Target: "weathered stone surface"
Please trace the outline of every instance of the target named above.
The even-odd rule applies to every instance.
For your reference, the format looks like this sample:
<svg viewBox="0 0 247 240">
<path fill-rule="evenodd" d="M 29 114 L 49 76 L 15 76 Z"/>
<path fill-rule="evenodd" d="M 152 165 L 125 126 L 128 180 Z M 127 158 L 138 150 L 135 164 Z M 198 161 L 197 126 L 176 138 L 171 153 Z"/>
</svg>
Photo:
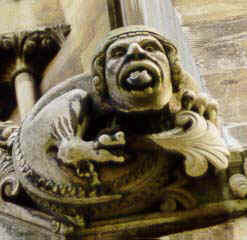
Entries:
<svg viewBox="0 0 247 240">
<path fill-rule="evenodd" d="M 247 117 L 246 113 L 247 109 L 247 104 L 245 104 L 246 95 L 247 89 L 247 84 L 246 79 L 247 69 L 243 68 L 232 70 L 226 70 L 225 72 L 206 75 L 203 76 L 205 81 L 205 86 L 208 91 L 213 97 L 217 99 L 220 105 L 219 112 L 220 110 L 220 115 L 226 125 L 234 126 L 234 124 L 240 124 L 247 121 Z"/>
<path fill-rule="evenodd" d="M 59 236 L 50 232 L 45 229 L 40 228 L 31 223 L 27 223 L 16 218 L 5 216 L 0 214 L 0 238 L 3 240 L 55 240 L 65 240 L 65 236 Z"/>
<path fill-rule="evenodd" d="M 130 218 L 120 221 L 120 219 L 111 221 L 108 223 L 99 222 L 84 230 L 83 236 L 85 240 L 98 240 L 105 239 L 109 240 L 130 239 L 159 239 L 162 235 L 164 240 L 198 240 L 196 236 L 197 232 L 201 233 L 204 238 L 200 239 L 199 240 L 216 240 L 221 239 L 220 237 L 229 237 L 223 240 L 245 240 L 245 238 L 240 238 L 241 234 L 245 237 L 246 233 L 243 232 L 246 222 L 246 218 L 241 218 L 238 220 L 230 221 L 226 221 L 226 224 L 216 225 L 210 233 L 211 227 L 202 229 L 202 226 L 209 226 L 214 224 L 218 224 L 223 222 L 226 216 L 235 212 L 240 205 L 242 205 L 243 201 L 235 202 L 234 201 L 209 205 L 202 208 L 189 210 L 184 214 L 180 212 L 174 215 L 168 214 L 165 215 L 161 214 L 155 214 L 148 216 L 139 216 Z M 199 229 L 191 232 L 184 232 L 185 230 L 192 229 L 192 225 L 197 227 Z M 201 220 L 195 218 L 195 214 L 201 217 Z M 180 232 L 180 234 L 170 235 L 173 232 Z M 224 235 L 224 231 L 228 229 L 225 236 Z M 224 218 L 219 218 L 220 215 Z M 235 238 L 229 238 L 233 236 Z"/>
<path fill-rule="evenodd" d="M 247 19 L 246 17 L 240 17 L 242 18 L 237 18 L 232 20 L 224 21 L 215 21 L 208 23 L 202 24 L 204 23 L 200 23 L 188 25 L 184 25 L 183 29 L 189 41 L 192 48 L 199 48 L 205 46 L 203 45 L 211 44 L 219 42 L 234 41 L 238 40 L 245 39 L 247 38 L 247 33 L 246 29 Z"/>
<path fill-rule="evenodd" d="M 0 29 L 0 33 L 11 32 L 22 30 L 28 30 L 37 29 L 37 27 L 55 25 L 65 23 L 65 20 L 62 8 L 61 8 L 59 0 L 41 0 L 43 1 L 27 0 L 16 1 L 14 0 L 5 0 L 0 2 L 0 20 L 1 24 Z"/>
<path fill-rule="evenodd" d="M 241 42 L 235 41 L 230 41 L 226 42 L 220 41 L 218 43 L 205 45 L 205 46 L 195 49 L 194 49 L 193 53 L 195 56 L 196 62 L 200 69 L 202 75 L 208 74 L 219 73 L 223 73 L 227 71 L 242 68 L 247 66 L 247 53 L 246 48 Z"/>
<path fill-rule="evenodd" d="M 245 122 L 238 124 L 234 124 L 233 122 L 232 126 L 230 123 L 227 127 L 226 125 L 226 128 L 231 136 L 235 138 L 238 142 L 238 146 L 239 146 L 241 150 L 241 146 L 243 149 L 247 149 L 247 140 L 246 142 L 247 136 L 247 122 Z M 233 147 L 237 145 L 235 144 L 233 144 Z"/>
<path fill-rule="evenodd" d="M 230 148 L 237 149 L 235 148 L 241 149 L 241 147 L 245 148 L 247 144 L 246 143 L 247 135 L 246 131 L 247 125 L 247 117 L 246 113 L 247 109 L 246 98 L 247 87 L 246 76 L 247 73 L 246 68 L 238 68 L 240 69 L 226 70 L 225 72 L 206 75 L 203 76 L 205 87 L 211 96 L 218 100 L 220 106 L 219 110 L 219 114 L 223 123 L 225 128 L 224 132 L 226 133 L 225 137 L 228 144 Z"/>
<path fill-rule="evenodd" d="M 242 217 L 234 220 L 225 222 L 225 223 L 213 226 L 188 232 L 181 233 L 173 235 L 161 237 L 160 240 L 217 240 L 245 240 L 246 238 L 247 232 L 246 227 L 247 221 L 246 217 Z"/>
<path fill-rule="evenodd" d="M 235 131 L 234 126 L 243 126 L 243 121 L 245 121 L 245 117 L 243 113 L 246 109 L 241 100 L 245 98 L 245 85 L 243 80 L 245 75 L 246 59 L 246 39 L 244 27 L 246 21 L 242 18 L 239 22 L 231 19 L 245 13 L 245 11 L 241 11 L 242 1 L 234 2 L 230 1 L 226 2 L 220 1 L 214 2 L 210 0 L 191 3 L 191 1 L 180 1 L 178 0 L 174 2 L 184 5 L 188 4 L 185 12 L 183 8 L 185 17 L 182 17 L 187 25 L 187 32 L 188 36 L 192 36 L 190 40 L 193 47 L 193 53 L 197 59 L 197 63 L 200 67 L 201 71 L 205 78 L 209 91 L 219 99 L 220 103 L 226 105 L 221 113 L 229 130 L 236 133 L 237 136 L 244 140 L 245 136 L 242 131 Z M 87 11 L 82 20 L 91 23 L 82 31 L 80 28 L 81 17 L 74 16 L 74 10 L 79 11 L 83 2 L 79 1 L 75 2 L 64 1 L 59 3 L 58 9 L 63 8 L 63 20 L 72 24 L 76 30 L 73 34 L 69 43 L 67 43 L 67 54 L 63 53 L 55 64 L 50 69 L 54 68 L 59 72 L 51 72 L 47 82 L 54 84 L 57 83 L 52 79 L 57 78 L 59 82 L 68 77 L 77 73 L 81 72 L 82 66 L 79 55 L 83 52 L 84 56 L 88 57 L 94 47 L 94 31 L 88 26 L 97 25 L 96 30 L 100 28 L 103 32 L 110 27 L 106 23 L 107 15 L 104 16 L 105 2 L 101 1 L 99 5 L 99 11 L 89 7 L 87 10 L 93 9 L 94 11 Z M 235 232 L 241 233 L 241 237 L 247 234 L 238 227 L 235 227 L 228 223 L 223 229 L 215 227 L 211 230 L 197 232 L 197 237 L 192 233 L 187 234 L 189 239 L 221 239 L 237 239 L 241 239 Z M 105 228 L 106 234 L 103 239 L 112 239 L 109 232 L 118 230 L 120 235 L 120 231 L 129 232 L 125 228 L 124 224 L 114 225 L 110 230 Z M 38 17 L 35 23 L 37 25 L 49 24 L 50 17 L 46 18 L 46 14 Z M 174 217 L 168 218 L 156 218 L 156 224 L 163 223 L 163 231 Z M 84 34 L 89 33 L 87 40 L 92 45 L 88 48 L 81 47 L 81 41 L 77 38 L 85 39 Z M 235 210 L 224 211 L 227 207 L 222 206 L 223 213 L 230 216 Z M 17 236 L 19 237 L 26 234 L 25 230 L 20 230 L 13 227 L 16 233 L 22 232 Z M 208 215 L 207 208 L 198 213 L 199 219 L 203 212 L 205 219 Z M 188 217 L 187 221 L 180 221 L 185 225 L 193 219 L 187 211 Z M 216 92 L 215 79 L 220 79 L 218 92 Z M 101 229 L 99 228 L 97 237 L 93 236 L 94 239 L 101 239 Z M 219 21 L 226 20 L 228 16 L 231 20 L 228 25 Z M 83 63 L 86 67 L 90 58 L 83 58 Z M 153 230 L 152 225 L 153 221 L 149 219 L 146 223 Z M 26 8 L 31 11 L 30 17 L 36 11 L 35 8 Z M 130 229 L 139 224 L 139 222 L 134 222 Z M 205 22 L 214 22 L 210 25 L 204 26 Z M 15 237 L 10 229 L 7 234 Z M 45 235 L 42 237 L 49 240 L 49 234 Z M 52 85 L 46 85 L 43 89 L 44 91 Z M 237 223 L 246 225 L 245 221 L 240 221 Z M 186 239 L 185 234 L 180 238 L 173 239 Z M 225 7 L 230 7 L 231 10 L 225 11 Z M 90 18 L 95 10 L 92 22 Z M 194 16 L 199 16 L 200 19 L 195 20 Z M 26 27 L 30 27 L 29 23 L 24 23 Z M 234 28 L 234 24 L 238 24 L 239 28 Z M 50 190 L 50 183 L 45 186 Z M 31 174 L 23 169 L 26 175 Z M 193 25 L 199 21 L 201 25 Z M 70 65 L 66 65 L 64 61 L 68 61 Z M 54 206 L 48 204 L 48 209 Z M 232 110 L 228 109 L 232 103 Z M 90 236 L 90 230 L 95 231 L 89 228 L 88 233 Z M 20 29 L 24 26 L 20 23 Z M 241 206 L 237 203 L 235 207 Z M 31 232 L 27 233 L 33 237 Z M 99 16 L 99 12 L 104 14 Z M 57 191 L 55 187 L 52 191 Z M 166 240 L 171 238 L 164 237 Z M 240 107 L 237 110 L 236 105 Z M 36 238 L 39 240 L 39 234 Z M 20 2 L 20 4 L 24 3 L 25 1 Z M 216 18 L 218 22 L 215 24 Z M 224 87 L 230 85 L 232 87 Z M 224 30 L 218 31 L 222 28 Z M 36 147 L 34 143 L 33 147 Z M 68 68 L 63 67 L 68 66 Z"/>
<path fill-rule="evenodd" d="M 228 134 L 232 135 L 230 142 L 236 142 L 231 147 L 234 145 L 240 147 L 240 145 L 245 146 L 246 139 L 245 128 L 247 119 L 246 114 L 246 107 L 247 103 L 246 99 L 247 81 L 246 83 L 247 51 L 246 43 L 247 41 L 247 33 L 246 28 L 247 20 L 246 16 L 247 8 L 247 2 L 243 0 L 236 1 L 232 0 L 225 1 L 201 0 L 196 1 L 182 0 L 174 0 L 173 2 L 179 13 L 182 25 L 186 35 L 192 48 L 192 52 L 203 78 L 206 91 L 220 102 L 220 114 L 227 129 Z M 236 138 L 235 141 L 232 137 Z"/>
<path fill-rule="evenodd" d="M 195 24 L 212 22 L 220 20 L 223 21 L 240 17 L 246 16 L 247 12 L 247 2 L 244 0 L 237 0 L 239 1 L 231 0 L 216 0 L 218 1 L 210 0 L 198 0 L 194 1 L 188 0 L 173 0 L 174 5 L 175 5 L 181 14 L 182 19 L 184 24 Z"/>
<path fill-rule="evenodd" d="M 1 201 L 0 208 L 0 240 L 31 240 L 35 239 L 40 240 L 65 240 L 65 236 L 61 233 L 61 235 L 55 232 L 59 232 L 60 230 L 53 221 L 53 218 L 47 215 L 40 212 L 22 208 L 13 204 Z"/>
</svg>

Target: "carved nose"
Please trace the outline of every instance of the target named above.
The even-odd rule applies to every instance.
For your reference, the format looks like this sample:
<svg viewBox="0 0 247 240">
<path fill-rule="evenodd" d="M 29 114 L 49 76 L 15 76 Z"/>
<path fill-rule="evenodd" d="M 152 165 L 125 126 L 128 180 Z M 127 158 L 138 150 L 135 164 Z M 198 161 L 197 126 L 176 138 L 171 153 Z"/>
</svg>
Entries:
<svg viewBox="0 0 247 240">
<path fill-rule="evenodd" d="M 145 51 L 142 49 L 140 45 L 136 43 L 132 43 L 132 45 L 131 43 L 128 49 L 127 55 L 130 57 L 134 58 L 135 59 L 140 59 L 145 58 Z"/>
</svg>

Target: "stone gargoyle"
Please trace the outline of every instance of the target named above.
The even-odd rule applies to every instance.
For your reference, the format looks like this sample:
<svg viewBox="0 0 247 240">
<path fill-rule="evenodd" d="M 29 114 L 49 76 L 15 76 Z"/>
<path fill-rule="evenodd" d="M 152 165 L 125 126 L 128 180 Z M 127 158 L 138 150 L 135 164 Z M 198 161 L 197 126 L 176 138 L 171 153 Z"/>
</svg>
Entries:
<svg viewBox="0 0 247 240">
<path fill-rule="evenodd" d="M 173 43 L 151 28 L 144 26 L 129 26 L 110 31 L 97 50 L 92 62 L 92 72 L 71 78 L 48 91 L 36 104 L 21 125 L 10 137 L 8 149 L 12 148 L 12 156 L 5 150 L 12 173 L 16 181 L 39 207 L 59 218 L 80 226 L 84 224 L 83 217 L 86 216 L 93 220 L 126 215 L 142 212 L 156 204 L 166 201 L 167 192 L 174 181 L 174 174 L 178 169 L 185 175 L 195 178 L 204 175 L 210 165 L 219 170 L 226 169 L 228 165 L 228 152 L 216 126 L 217 118 L 217 104 L 213 100 L 198 92 L 194 81 L 182 68 L 178 58 L 177 50 Z M 167 205 L 160 208 L 166 211 Z"/>
</svg>

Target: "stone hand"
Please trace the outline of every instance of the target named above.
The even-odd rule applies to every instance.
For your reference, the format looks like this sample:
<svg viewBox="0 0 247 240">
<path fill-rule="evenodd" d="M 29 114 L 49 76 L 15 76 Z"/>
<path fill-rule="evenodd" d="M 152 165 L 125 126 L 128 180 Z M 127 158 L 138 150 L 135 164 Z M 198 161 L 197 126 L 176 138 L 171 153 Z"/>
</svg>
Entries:
<svg viewBox="0 0 247 240">
<path fill-rule="evenodd" d="M 209 98 L 207 95 L 203 94 L 202 93 L 197 95 L 197 94 L 190 90 L 186 90 L 183 94 L 182 99 L 182 106 L 183 110 L 190 110 L 196 112 L 202 116 L 207 120 L 211 121 L 212 123 L 217 124 L 217 120 L 218 104 L 216 101 L 216 100 Z"/>
<path fill-rule="evenodd" d="M 119 162 L 123 162 L 125 157 L 114 154 L 111 150 L 116 147 L 122 146 L 125 144 L 124 133 L 122 132 L 118 132 L 113 135 L 102 135 L 95 141 L 84 141 L 79 137 L 74 135 L 74 132 L 68 120 L 61 117 L 52 125 L 53 130 L 51 135 L 58 141 L 58 150 L 57 157 L 62 160 L 64 164 L 78 166 L 81 161 L 86 161 L 90 160 L 98 162 L 106 162 L 110 161 Z"/>
</svg>

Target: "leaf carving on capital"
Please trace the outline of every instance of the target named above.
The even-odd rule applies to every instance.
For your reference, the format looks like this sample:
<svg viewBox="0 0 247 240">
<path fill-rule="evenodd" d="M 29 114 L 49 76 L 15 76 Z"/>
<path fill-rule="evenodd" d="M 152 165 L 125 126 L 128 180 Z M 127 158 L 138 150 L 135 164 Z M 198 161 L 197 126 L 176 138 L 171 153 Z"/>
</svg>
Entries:
<svg viewBox="0 0 247 240">
<path fill-rule="evenodd" d="M 16 34 L 12 33 L 8 33 L 10 34 L 5 34 L 1 36 L 0 37 L 0 51 L 5 52 L 9 54 L 10 54 L 11 51 L 12 53 L 16 51 L 17 42 L 17 38 Z"/>
<path fill-rule="evenodd" d="M 35 31 L 37 32 L 30 33 L 23 39 L 22 46 L 23 57 L 26 64 L 30 64 L 31 62 L 36 60 L 37 57 L 41 59 L 38 60 L 49 62 L 59 50 L 62 43 L 62 40 L 54 33 L 56 32 L 46 31 L 48 32 L 42 31 Z"/>
<path fill-rule="evenodd" d="M 34 31 L 24 31 L 0 34 L 0 54 L 1 58 L 0 67 L 0 93 L 1 97 L 0 102 L 0 120 L 5 122 L 9 118 L 16 106 L 18 101 L 16 98 L 15 82 L 16 76 L 23 72 L 28 73 L 35 82 L 39 85 L 43 74 L 46 68 L 53 58 L 55 57 L 70 31 L 70 26 L 66 25 L 60 25 L 50 28 L 39 28 Z M 38 86 L 37 87 L 34 92 L 38 92 Z"/>
</svg>

